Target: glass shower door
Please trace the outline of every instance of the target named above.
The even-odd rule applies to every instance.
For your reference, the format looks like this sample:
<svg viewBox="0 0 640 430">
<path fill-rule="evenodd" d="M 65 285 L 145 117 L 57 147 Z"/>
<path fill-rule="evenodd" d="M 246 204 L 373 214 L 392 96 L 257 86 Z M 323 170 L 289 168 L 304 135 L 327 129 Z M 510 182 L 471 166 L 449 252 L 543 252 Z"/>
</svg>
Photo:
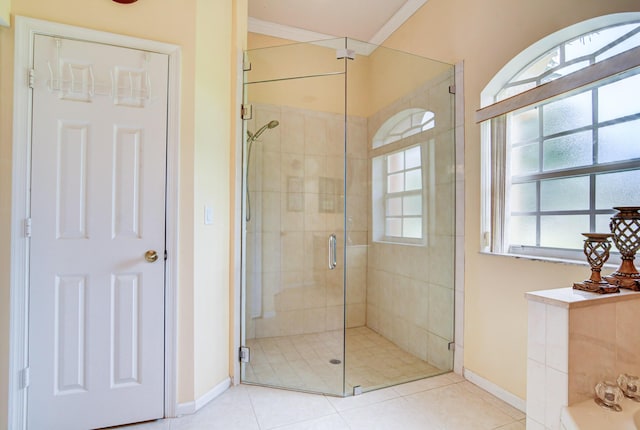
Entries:
<svg viewBox="0 0 640 430">
<path fill-rule="evenodd" d="M 251 118 L 244 121 L 244 137 L 243 286 L 242 344 L 249 350 L 248 360 L 241 364 L 241 378 L 243 382 L 314 392 L 344 395 L 344 314 L 345 310 L 344 277 L 345 92 L 344 62 L 335 59 L 335 49 L 307 44 L 296 44 L 247 52 L 252 69 L 246 73 L 244 89 L 245 105 L 251 105 Z"/>
</svg>

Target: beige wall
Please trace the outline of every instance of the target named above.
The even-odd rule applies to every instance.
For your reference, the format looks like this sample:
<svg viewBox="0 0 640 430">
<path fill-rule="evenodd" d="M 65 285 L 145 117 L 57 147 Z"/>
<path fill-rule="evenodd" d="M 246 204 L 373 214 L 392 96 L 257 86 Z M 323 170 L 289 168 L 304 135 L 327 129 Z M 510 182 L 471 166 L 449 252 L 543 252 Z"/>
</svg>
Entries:
<svg viewBox="0 0 640 430">
<path fill-rule="evenodd" d="M 619 12 L 640 10 L 638 0 L 566 0 L 562 1 L 544 0 L 526 2 L 507 0 L 430 0 L 384 43 L 387 46 L 449 63 L 464 61 L 465 113 L 465 211 L 465 299 L 464 366 L 479 376 L 524 399 L 526 391 L 526 359 L 527 309 L 523 294 L 527 291 L 569 286 L 574 281 L 584 279 L 586 271 L 585 267 L 480 254 L 480 127 L 474 121 L 474 112 L 479 107 L 480 93 L 489 80 L 512 58 L 533 43 L 549 34 L 575 23 L 597 16 Z"/>
<path fill-rule="evenodd" d="M 229 375 L 229 356 L 223 348 L 229 344 L 230 329 L 229 320 L 229 288 L 230 196 L 231 192 L 230 171 L 232 110 L 229 109 L 229 100 L 233 95 L 231 87 L 233 70 L 230 66 L 235 54 L 231 44 L 233 36 L 233 13 L 231 0 L 224 2 L 205 0 L 197 0 L 196 34 L 195 113 L 194 184 L 194 306 L 193 310 L 195 398 L 202 396 L 214 386 Z M 204 206 L 212 207 L 214 224 L 204 225 Z M 211 21 L 212 17 L 218 17 L 214 26 Z"/>
<path fill-rule="evenodd" d="M 0 25 L 9 25 L 10 19 L 11 0 L 0 0 Z"/>
<path fill-rule="evenodd" d="M 230 334 L 230 249 L 231 219 L 232 159 L 235 119 L 232 113 L 237 112 L 235 80 L 236 60 L 246 43 L 246 0 L 167 0 L 143 1 L 130 5 L 121 5 L 107 1 L 88 2 L 84 0 L 12 0 L 11 16 L 19 15 L 176 44 L 182 48 L 181 76 L 179 245 L 178 320 L 178 402 L 192 402 L 229 376 L 231 367 L 228 347 Z M 7 422 L 7 393 L 9 321 L 9 292 L 11 181 L 13 40 L 13 28 L 0 28 L 0 316 L 0 430 Z M 203 222 L 204 204 L 214 207 L 214 225 L 205 226 Z M 5 5 L 11 2 L 0 0 L 0 15 Z"/>
</svg>

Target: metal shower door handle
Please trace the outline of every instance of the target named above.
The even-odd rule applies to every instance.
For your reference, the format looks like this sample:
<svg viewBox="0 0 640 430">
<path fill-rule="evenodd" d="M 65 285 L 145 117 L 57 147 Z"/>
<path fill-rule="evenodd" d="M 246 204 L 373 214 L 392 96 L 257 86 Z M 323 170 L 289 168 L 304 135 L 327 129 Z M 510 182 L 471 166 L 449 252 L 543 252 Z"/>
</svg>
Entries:
<svg viewBox="0 0 640 430">
<path fill-rule="evenodd" d="M 331 234 L 329 237 L 329 269 L 331 270 L 335 269 L 336 265 L 337 265 L 336 246 L 336 242 L 337 242 L 335 234 Z"/>
</svg>

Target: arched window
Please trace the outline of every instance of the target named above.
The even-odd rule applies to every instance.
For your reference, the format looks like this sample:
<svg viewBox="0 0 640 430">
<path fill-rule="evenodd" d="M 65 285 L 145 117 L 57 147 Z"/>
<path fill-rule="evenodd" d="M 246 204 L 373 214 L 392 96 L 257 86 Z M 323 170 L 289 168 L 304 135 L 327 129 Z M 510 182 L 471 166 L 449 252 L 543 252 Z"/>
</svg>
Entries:
<svg viewBox="0 0 640 430">
<path fill-rule="evenodd" d="M 389 118 L 379 129 L 376 133 L 373 139 L 372 147 L 377 148 L 387 144 L 395 142 L 402 139 L 429 129 L 434 127 L 435 123 L 435 117 L 433 112 L 417 108 L 401 111 Z"/>
<path fill-rule="evenodd" d="M 609 232 L 608 222 L 615 206 L 640 205 L 640 96 L 640 13 L 631 13 L 598 18 L 570 27 L 544 39 L 523 52 L 498 73 L 482 94 L 484 108 L 477 112 L 479 120 L 490 119 L 483 123 L 483 178 L 487 192 L 483 199 L 483 226 L 486 240 L 485 249 L 492 252 L 534 255 L 559 258 L 582 259 L 583 232 Z"/>
<path fill-rule="evenodd" d="M 424 184 L 423 161 L 424 143 L 412 137 L 435 126 L 435 116 L 433 112 L 422 109 L 412 108 L 397 113 L 381 124 L 372 141 L 372 148 L 377 149 L 380 154 L 372 159 L 372 188 L 374 208 L 373 215 L 374 239 L 377 240 L 406 243 L 422 243 L 424 236 L 424 205 L 423 192 Z"/>
</svg>

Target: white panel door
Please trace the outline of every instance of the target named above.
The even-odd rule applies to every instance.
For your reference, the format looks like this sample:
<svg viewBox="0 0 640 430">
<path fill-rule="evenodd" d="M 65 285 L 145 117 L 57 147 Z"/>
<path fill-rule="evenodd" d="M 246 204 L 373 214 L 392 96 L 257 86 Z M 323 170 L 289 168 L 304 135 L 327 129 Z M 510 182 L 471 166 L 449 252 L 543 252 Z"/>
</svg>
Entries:
<svg viewBox="0 0 640 430">
<path fill-rule="evenodd" d="M 30 287 L 29 296 L 29 344 L 28 429 L 90 429 L 159 418 L 163 416 L 164 388 L 164 284 L 166 135 L 168 63 L 166 55 L 101 44 L 37 35 L 35 39 L 32 133 L 32 163 Z M 148 261 L 145 257 L 146 251 L 156 251 L 157 261 Z"/>
</svg>

